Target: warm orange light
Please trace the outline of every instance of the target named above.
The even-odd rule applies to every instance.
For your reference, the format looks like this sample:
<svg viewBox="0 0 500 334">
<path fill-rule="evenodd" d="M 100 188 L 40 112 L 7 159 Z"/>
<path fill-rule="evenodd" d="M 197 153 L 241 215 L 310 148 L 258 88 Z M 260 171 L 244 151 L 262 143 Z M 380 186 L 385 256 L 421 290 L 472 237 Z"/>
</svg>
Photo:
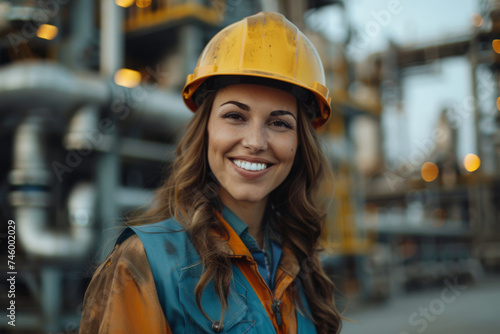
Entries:
<svg viewBox="0 0 500 334">
<path fill-rule="evenodd" d="M 495 39 L 492 41 L 492 45 L 493 49 L 496 53 L 500 53 L 500 39 Z"/>
<path fill-rule="evenodd" d="M 129 69 L 125 69 L 125 68 L 117 71 L 114 76 L 114 80 L 116 84 L 122 86 L 126 87 L 131 88 L 135 87 L 141 83 L 142 77 L 140 73 L 136 71 Z"/>
<path fill-rule="evenodd" d="M 472 22 L 474 26 L 478 27 L 482 26 L 483 22 L 484 22 L 483 17 L 479 14 L 476 13 L 472 14 Z"/>
<path fill-rule="evenodd" d="M 496 105 L 498 110 L 500 110 L 500 97 L 498 97 L 496 101 Z"/>
<path fill-rule="evenodd" d="M 53 39 L 57 36 L 58 32 L 58 28 L 55 26 L 47 24 L 43 24 L 38 28 L 36 33 L 37 37 L 48 40 L 52 40 Z"/>
<path fill-rule="evenodd" d="M 137 7 L 141 8 L 145 8 L 149 6 L 151 4 L 151 0 L 136 0 L 136 3 Z"/>
<path fill-rule="evenodd" d="M 464 165 L 465 169 L 469 172 L 473 172 L 477 170 L 480 166 L 481 162 L 479 157 L 477 155 L 470 153 L 471 154 L 467 154 L 464 159 Z"/>
<path fill-rule="evenodd" d="M 431 162 L 427 162 L 422 165 L 421 170 L 421 175 L 424 181 L 429 182 L 431 182 L 435 180 L 439 174 L 439 169 L 437 165 L 435 163 Z"/>
<path fill-rule="evenodd" d="M 115 0 L 116 5 L 126 8 L 129 7 L 134 4 L 135 0 Z"/>
</svg>

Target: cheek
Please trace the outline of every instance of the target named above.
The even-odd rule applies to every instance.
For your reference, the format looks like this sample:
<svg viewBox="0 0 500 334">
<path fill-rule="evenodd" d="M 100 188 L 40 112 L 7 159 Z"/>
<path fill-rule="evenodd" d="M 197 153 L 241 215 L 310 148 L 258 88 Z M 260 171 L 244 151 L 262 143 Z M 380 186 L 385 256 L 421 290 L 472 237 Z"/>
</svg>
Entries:
<svg viewBox="0 0 500 334">
<path fill-rule="evenodd" d="M 216 160 L 219 150 L 218 140 L 217 136 L 210 136 L 209 134 L 208 145 L 208 161 L 211 168 L 213 172 L 215 167 L 216 169 L 217 158 Z"/>
<path fill-rule="evenodd" d="M 209 166 L 212 171 L 214 170 L 215 156 L 216 156 L 215 152 L 217 151 L 217 132 L 215 128 L 212 120 L 210 120 L 208 125 L 207 132 L 207 155 Z"/>
<path fill-rule="evenodd" d="M 279 151 L 280 152 L 281 152 L 282 157 L 284 160 L 291 161 L 293 162 L 295 158 L 298 147 L 297 138 L 294 136 L 291 140 L 285 141 L 284 140 L 282 146 Z"/>
<path fill-rule="evenodd" d="M 234 136 L 226 129 L 224 129 L 216 124 L 214 124 L 209 128 L 208 135 L 208 157 L 210 165 L 215 164 L 221 159 L 222 159 L 224 154 L 228 152 L 234 144 Z M 216 167 L 215 165 L 210 167 Z"/>
</svg>

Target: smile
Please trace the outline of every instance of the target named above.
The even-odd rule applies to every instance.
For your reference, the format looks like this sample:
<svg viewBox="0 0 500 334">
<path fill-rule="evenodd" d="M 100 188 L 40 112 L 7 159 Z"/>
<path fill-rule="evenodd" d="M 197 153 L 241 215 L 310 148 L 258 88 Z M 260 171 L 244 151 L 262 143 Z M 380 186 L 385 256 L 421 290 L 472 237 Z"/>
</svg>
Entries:
<svg viewBox="0 0 500 334">
<path fill-rule="evenodd" d="M 269 167 L 268 166 L 268 165 L 264 163 L 254 163 L 242 160 L 231 160 L 235 165 L 239 167 L 248 171 L 261 171 Z"/>
</svg>

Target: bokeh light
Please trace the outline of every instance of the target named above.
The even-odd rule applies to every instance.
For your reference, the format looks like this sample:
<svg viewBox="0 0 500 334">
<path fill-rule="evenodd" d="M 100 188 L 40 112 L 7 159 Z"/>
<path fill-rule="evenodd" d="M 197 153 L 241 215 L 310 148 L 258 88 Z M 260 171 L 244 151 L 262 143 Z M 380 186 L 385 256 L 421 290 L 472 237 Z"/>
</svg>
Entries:
<svg viewBox="0 0 500 334">
<path fill-rule="evenodd" d="M 439 173 L 439 169 L 437 165 L 435 163 L 431 162 L 427 162 L 422 165 L 421 170 L 421 175 L 424 181 L 428 182 L 432 182 L 433 181 L 438 177 Z"/>
<path fill-rule="evenodd" d="M 115 2 L 118 6 L 126 8 L 129 7 L 134 4 L 135 0 L 115 0 Z"/>
<path fill-rule="evenodd" d="M 131 88 L 135 87 L 140 84 L 140 83 L 142 79 L 142 75 L 137 71 L 129 69 L 124 68 L 117 71 L 114 76 L 114 80 L 116 84 L 125 87 Z"/>
<path fill-rule="evenodd" d="M 477 170 L 480 166 L 481 162 L 480 158 L 475 154 L 469 153 L 471 154 L 467 154 L 464 159 L 464 165 L 465 169 L 469 172 L 473 172 Z"/>
<path fill-rule="evenodd" d="M 58 28 L 55 26 L 47 24 L 43 24 L 38 28 L 36 33 L 37 37 L 48 40 L 52 40 L 53 39 L 57 36 L 58 32 Z"/>
<path fill-rule="evenodd" d="M 472 15 L 472 22 L 474 26 L 478 27 L 482 26 L 483 22 L 484 22 L 483 18 L 480 14 L 476 13 L 475 13 L 473 14 Z"/>
<path fill-rule="evenodd" d="M 151 0 L 136 0 L 136 3 L 137 7 L 141 8 L 145 8 L 151 5 Z"/>
<path fill-rule="evenodd" d="M 492 45 L 493 49 L 496 53 L 500 53 L 500 39 L 495 39 L 492 41 Z"/>
</svg>

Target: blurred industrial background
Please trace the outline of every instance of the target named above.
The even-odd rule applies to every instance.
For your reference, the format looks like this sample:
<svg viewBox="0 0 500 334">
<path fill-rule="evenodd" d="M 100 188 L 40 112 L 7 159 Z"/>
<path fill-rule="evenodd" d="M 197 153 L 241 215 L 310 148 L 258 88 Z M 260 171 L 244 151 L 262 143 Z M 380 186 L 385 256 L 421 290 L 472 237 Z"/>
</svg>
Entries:
<svg viewBox="0 0 500 334">
<path fill-rule="evenodd" d="M 333 193 L 322 255 L 324 266 L 340 290 L 338 304 L 355 323 L 348 323 L 343 333 L 498 333 L 500 322 L 497 304 L 500 297 L 500 1 L 488 0 L 429 1 L 391 0 L 134 0 L 0 0 L 0 283 L 0 333 L 78 333 L 83 296 L 95 266 L 105 257 L 128 212 L 147 204 L 174 154 L 175 144 L 191 115 L 181 100 L 180 91 L 205 43 L 223 27 L 261 10 L 280 11 L 305 32 L 318 49 L 323 60 L 334 109 L 333 119 L 321 135 L 335 175 L 335 189 L 324 189 L 325 198 Z M 15 261 L 15 327 L 8 324 L 10 277 L 9 259 Z M 8 220 L 16 221 L 16 258 L 8 258 Z"/>
</svg>

